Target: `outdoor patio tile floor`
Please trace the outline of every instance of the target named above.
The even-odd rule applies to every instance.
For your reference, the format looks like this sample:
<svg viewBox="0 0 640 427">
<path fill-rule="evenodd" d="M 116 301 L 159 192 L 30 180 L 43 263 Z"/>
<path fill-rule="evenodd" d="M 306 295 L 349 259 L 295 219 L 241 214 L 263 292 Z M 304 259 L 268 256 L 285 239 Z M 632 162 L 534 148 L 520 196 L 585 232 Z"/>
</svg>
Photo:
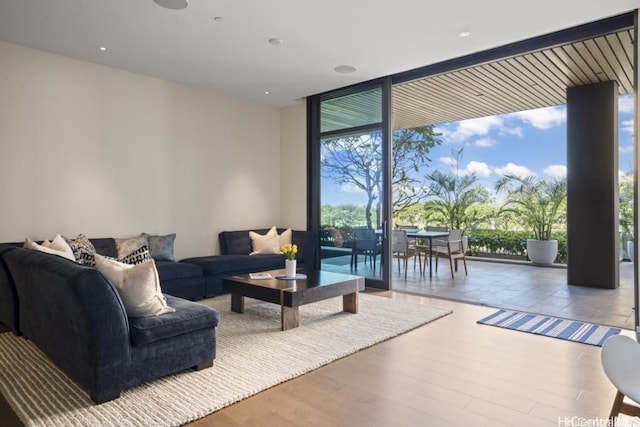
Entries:
<svg viewBox="0 0 640 427">
<path fill-rule="evenodd" d="M 567 285 L 567 269 L 539 267 L 521 263 L 513 264 L 482 261 L 467 259 L 469 275 L 464 276 L 464 268 L 461 263 L 452 280 L 447 260 L 441 261 L 437 274 L 434 265 L 433 278 L 428 277 L 428 267 L 425 275 L 421 275 L 418 268 L 414 269 L 410 260 L 406 281 L 404 277 L 404 269 L 400 274 L 397 263 L 392 264 L 392 290 L 401 291 L 487 306 L 531 312 L 631 329 L 634 329 L 633 288 L 633 265 L 627 261 L 620 264 L 620 287 L 616 289 L 602 289 Z M 339 272 L 352 273 L 348 263 L 341 265 L 323 264 L 323 269 Z M 358 274 L 365 274 L 370 270 L 361 263 Z"/>
</svg>

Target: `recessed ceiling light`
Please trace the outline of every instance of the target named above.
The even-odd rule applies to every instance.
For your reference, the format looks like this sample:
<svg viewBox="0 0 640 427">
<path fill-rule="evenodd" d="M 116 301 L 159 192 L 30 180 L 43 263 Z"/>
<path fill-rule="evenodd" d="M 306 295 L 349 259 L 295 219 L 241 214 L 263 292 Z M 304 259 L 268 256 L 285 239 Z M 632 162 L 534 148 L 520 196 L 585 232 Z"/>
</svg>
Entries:
<svg viewBox="0 0 640 427">
<path fill-rule="evenodd" d="M 470 36 L 472 34 L 468 31 L 462 31 L 458 33 L 458 36 L 462 38 L 465 38 Z"/>
<path fill-rule="evenodd" d="M 188 5 L 188 0 L 153 0 L 156 4 L 164 8 L 175 10 L 185 9 Z"/>
<path fill-rule="evenodd" d="M 108 49 L 106 47 L 102 46 L 101 45 L 98 49 L 102 52 L 104 52 Z"/>
<path fill-rule="evenodd" d="M 269 95 L 271 93 L 269 91 L 265 91 L 264 93 L 265 95 Z"/>
<path fill-rule="evenodd" d="M 271 38 L 270 40 L 269 38 L 269 43 L 275 45 L 279 45 L 283 43 L 283 40 L 279 38 Z"/>
<path fill-rule="evenodd" d="M 352 66 L 348 65 L 339 65 L 341 66 L 336 66 L 334 69 L 334 71 L 338 73 L 345 74 L 352 73 L 356 71 L 356 68 Z"/>
</svg>

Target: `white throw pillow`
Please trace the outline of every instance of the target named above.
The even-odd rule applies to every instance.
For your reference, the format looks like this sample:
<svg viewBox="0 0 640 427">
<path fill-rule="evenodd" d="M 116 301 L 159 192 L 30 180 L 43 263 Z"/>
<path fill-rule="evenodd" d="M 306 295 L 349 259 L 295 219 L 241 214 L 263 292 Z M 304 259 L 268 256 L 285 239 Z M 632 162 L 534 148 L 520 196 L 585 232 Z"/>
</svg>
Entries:
<svg viewBox="0 0 640 427">
<path fill-rule="evenodd" d="M 286 244 L 291 244 L 292 242 L 292 230 L 293 229 L 289 228 L 284 231 L 279 236 L 280 247 L 281 247 Z"/>
<path fill-rule="evenodd" d="M 280 253 L 280 238 L 278 234 L 275 225 L 264 235 L 252 231 L 248 232 L 252 243 L 252 251 L 249 255 L 266 254 L 276 254 Z"/>
<path fill-rule="evenodd" d="M 70 260 L 75 261 L 75 258 L 71 249 L 67 243 L 67 250 L 62 249 L 62 250 L 51 247 L 40 245 L 32 241 L 31 239 L 27 238 L 24 244 L 24 248 L 31 249 L 50 254 L 57 255 Z M 53 242 L 49 242 L 49 246 L 51 246 Z"/>
<path fill-rule="evenodd" d="M 168 306 L 160 288 L 160 284 L 155 262 L 151 260 L 137 265 L 130 265 L 95 254 L 95 263 L 98 270 L 107 276 L 117 290 L 124 304 L 128 317 L 142 317 L 155 316 L 176 311 Z"/>
<path fill-rule="evenodd" d="M 73 251 L 71 247 L 63 237 L 59 233 L 50 243 L 47 239 L 41 245 L 51 249 L 58 250 L 67 253 L 71 253 L 73 256 Z M 75 260 L 75 254 L 74 257 Z"/>
</svg>

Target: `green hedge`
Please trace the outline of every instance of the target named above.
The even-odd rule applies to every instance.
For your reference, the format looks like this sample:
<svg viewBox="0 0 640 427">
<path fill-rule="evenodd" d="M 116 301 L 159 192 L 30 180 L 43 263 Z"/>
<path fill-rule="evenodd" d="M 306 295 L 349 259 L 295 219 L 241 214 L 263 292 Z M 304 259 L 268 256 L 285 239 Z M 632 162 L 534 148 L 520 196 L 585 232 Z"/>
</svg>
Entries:
<svg viewBox="0 0 640 427">
<path fill-rule="evenodd" d="M 465 233 L 469 240 L 469 249 L 470 255 L 481 256 L 486 253 L 490 253 L 498 256 L 503 255 L 507 256 L 512 255 L 526 257 L 526 240 L 531 237 L 531 233 L 522 231 L 478 230 L 467 230 Z M 346 226 L 338 227 L 325 226 L 321 226 L 320 235 L 320 242 L 322 246 L 333 246 L 350 247 L 353 239 L 353 227 Z M 552 238 L 558 240 L 558 254 L 557 263 L 567 263 L 566 242 L 566 232 L 557 232 L 552 234 Z M 336 244 L 335 239 L 336 233 L 341 236 L 340 243 Z"/>
<path fill-rule="evenodd" d="M 478 256 L 488 252 L 489 253 L 499 255 L 507 255 L 526 256 L 526 240 L 531 237 L 531 233 L 522 231 L 479 230 L 467 230 L 466 234 L 469 240 L 469 248 L 470 254 Z M 560 232 L 552 233 L 552 238 L 558 240 L 558 256 L 556 260 L 557 263 L 567 263 L 566 240 L 566 233 Z"/>
</svg>

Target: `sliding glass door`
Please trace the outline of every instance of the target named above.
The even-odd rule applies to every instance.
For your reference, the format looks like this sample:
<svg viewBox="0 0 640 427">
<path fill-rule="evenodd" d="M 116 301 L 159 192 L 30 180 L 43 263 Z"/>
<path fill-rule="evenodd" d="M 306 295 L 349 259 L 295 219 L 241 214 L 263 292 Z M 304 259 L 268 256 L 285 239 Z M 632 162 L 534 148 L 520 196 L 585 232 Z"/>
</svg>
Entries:
<svg viewBox="0 0 640 427">
<path fill-rule="evenodd" d="M 316 136 L 311 138 L 310 145 L 314 165 L 310 168 L 315 177 L 312 181 L 313 209 L 312 221 L 320 236 L 320 268 L 324 270 L 359 275 L 366 278 L 368 286 L 389 289 L 389 281 L 386 269 L 388 262 L 385 258 L 386 237 L 389 198 L 388 194 L 387 149 L 386 110 L 382 99 L 386 97 L 384 85 L 380 83 L 355 89 L 322 95 L 309 101 L 316 106 Z"/>
</svg>

